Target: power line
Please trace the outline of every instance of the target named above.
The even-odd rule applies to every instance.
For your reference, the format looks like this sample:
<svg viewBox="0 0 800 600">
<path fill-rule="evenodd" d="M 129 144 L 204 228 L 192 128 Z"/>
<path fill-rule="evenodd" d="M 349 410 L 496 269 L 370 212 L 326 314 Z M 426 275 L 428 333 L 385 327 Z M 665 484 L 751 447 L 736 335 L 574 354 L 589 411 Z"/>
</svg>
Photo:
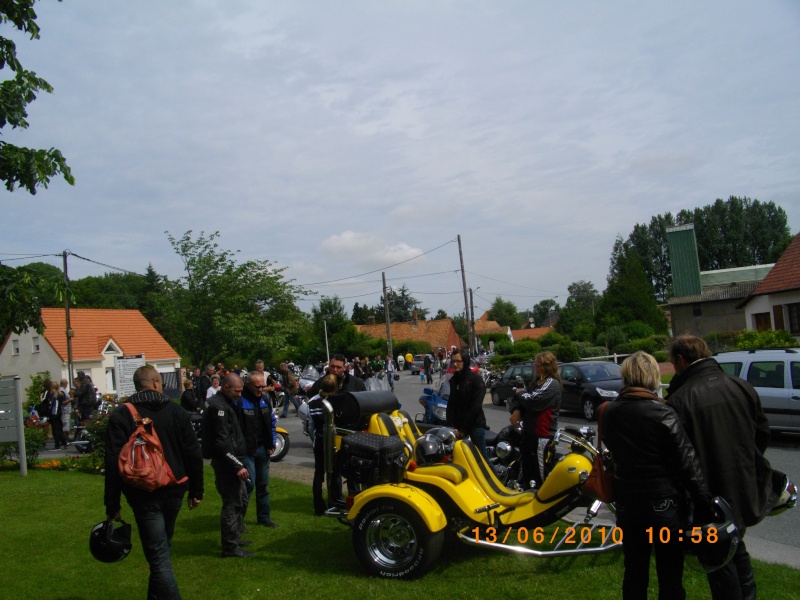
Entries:
<svg viewBox="0 0 800 600">
<path fill-rule="evenodd" d="M 508 285 L 539 292 L 544 292 L 548 294 L 552 294 L 558 296 L 563 295 L 563 292 L 561 293 L 544 290 L 521 285 L 496 279 L 480 274 L 468 271 L 468 273 L 494 281 Z"/>
<path fill-rule="evenodd" d="M 82 260 L 105 267 L 125 273 L 135 275 L 142 277 L 146 277 L 144 275 L 118 267 L 99 262 L 88 258 L 83 257 L 72 252 L 68 250 L 66 252 L 70 255 Z"/>
<path fill-rule="evenodd" d="M 418 255 L 391 265 L 357 275 L 356 275 L 330 280 L 305 284 L 297 284 L 303 287 L 308 287 L 343 281 L 383 271 L 406 263 L 431 253 L 447 245 L 456 241 L 457 240 L 451 240 L 430 250 Z"/>
</svg>

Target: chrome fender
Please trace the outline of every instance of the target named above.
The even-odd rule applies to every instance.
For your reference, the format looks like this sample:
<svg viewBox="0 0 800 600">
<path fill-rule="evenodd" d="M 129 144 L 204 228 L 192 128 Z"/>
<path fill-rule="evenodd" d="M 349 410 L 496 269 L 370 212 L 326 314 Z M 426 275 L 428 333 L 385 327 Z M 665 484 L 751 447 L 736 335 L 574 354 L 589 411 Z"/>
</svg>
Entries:
<svg viewBox="0 0 800 600">
<path fill-rule="evenodd" d="M 385 484 L 371 487 L 356 496 L 352 507 L 346 516 L 349 521 L 354 522 L 363 508 L 372 501 L 389 498 L 397 500 L 406 504 L 417 513 L 431 532 L 437 532 L 445 528 L 447 524 L 446 516 L 436 501 L 427 493 L 417 488 L 404 484 Z"/>
</svg>

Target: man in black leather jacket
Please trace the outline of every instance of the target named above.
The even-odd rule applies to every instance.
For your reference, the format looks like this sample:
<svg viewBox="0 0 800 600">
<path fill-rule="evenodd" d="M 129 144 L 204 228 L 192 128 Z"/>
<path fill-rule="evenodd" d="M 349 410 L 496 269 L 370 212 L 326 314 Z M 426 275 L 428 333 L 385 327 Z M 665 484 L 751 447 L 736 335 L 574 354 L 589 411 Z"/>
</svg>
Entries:
<svg viewBox="0 0 800 600">
<path fill-rule="evenodd" d="M 747 381 L 727 375 L 713 359 L 705 341 L 695 336 L 684 335 L 677 338 L 670 346 L 670 357 L 677 374 L 670 383 L 667 404 L 677 412 L 694 446 L 711 493 L 725 498 L 732 508 L 736 524 L 744 537 L 745 527 L 757 524 L 767 513 L 775 501 L 772 483 L 772 469 L 764 455 L 770 436 L 768 422 L 763 412 L 758 394 Z M 723 568 L 707 575 L 713 599 L 756 598 L 756 586 L 751 563 L 742 537 L 732 561 Z"/>
<path fill-rule="evenodd" d="M 242 550 L 241 534 L 244 530 L 243 517 L 243 501 L 245 494 L 245 482 L 249 476 L 248 471 L 241 459 L 246 453 L 245 439 L 240 427 L 235 406 L 241 396 L 243 388 L 242 379 L 232 372 L 224 377 L 220 391 L 209 399 L 207 408 L 204 413 L 202 446 L 204 458 L 211 458 L 211 465 L 214 470 L 216 487 L 222 499 L 221 528 L 222 557 L 253 557 L 253 553 Z"/>
</svg>

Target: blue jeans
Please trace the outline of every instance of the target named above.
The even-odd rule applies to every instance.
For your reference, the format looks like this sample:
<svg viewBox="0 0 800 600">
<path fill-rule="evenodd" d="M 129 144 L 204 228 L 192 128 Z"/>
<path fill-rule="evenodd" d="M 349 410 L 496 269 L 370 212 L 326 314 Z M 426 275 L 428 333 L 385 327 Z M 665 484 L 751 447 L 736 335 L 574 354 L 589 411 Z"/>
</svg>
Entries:
<svg viewBox="0 0 800 600">
<path fill-rule="evenodd" d="M 295 395 L 286 393 L 284 399 L 283 412 L 281 416 L 283 418 L 288 417 L 289 403 L 293 404 L 296 410 L 299 411 L 300 401 Z"/>
<path fill-rule="evenodd" d="M 181 599 L 171 562 L 171 553 L 170 546 L 176 520 L 181 507 L 183 497 L 154 492 L 146 502 L 135 502 L 132 507 L 145 557 L 150 566 L 147 600 Z"/>
<path fill-rule="evenodd" d="M 254 455 L 243 457 L 242 461 L 249 472 L 250 483 L 246 485 L 246 496 L 243 503 L 243 517 L 247 510 L 250 498 L 254 489 L 256 490 L 256 499 L 257 523 L 265 524 L 271 521 L 270 512 L 269 483 L 270 457 L 265 447 L 262 445 L 257 447 Z"/>
<path fill-rule="evenodd" d="M 486 430 L 482 427 L 477 427 L 470 430 L 468 434 L 471 440 L 486 459 L 489 460 L 485 442 Z"/>
</svg>

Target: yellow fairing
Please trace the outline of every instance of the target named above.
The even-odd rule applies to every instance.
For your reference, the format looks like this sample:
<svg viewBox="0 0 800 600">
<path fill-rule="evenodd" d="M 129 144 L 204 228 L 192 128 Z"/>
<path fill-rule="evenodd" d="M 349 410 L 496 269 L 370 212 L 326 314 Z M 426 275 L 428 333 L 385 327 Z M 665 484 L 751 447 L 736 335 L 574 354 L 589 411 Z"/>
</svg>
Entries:
<svg viewBox="0 0 800 600">
<path fill-rule="evenodd" d="M 403 484 L 385 484 L 374 486 L 358 494 L 355 498 L 354 504 L 347 516 L 349 520 L 354 521 L 362 509 L 371 501 L 390 498 L 398 500 L 410 506 L 423 520 L 430 532 L 437 532 L 445 528 L 447 520 L 441 508 L 436 501 L 425 492 L 415 487 Z"/>
<path fill-rule="evenodd" d="M 549 501 L 557 497 L 564 491 L 579 485 L 591 471 L 592 465 L 588 458 L 578 453 L 570 453 L 561 459 L 554 467 L 536 494 L 540 502 L 544 502 Z M 586 475 L 580 475 L 584 471 Z"/>
</svg>

